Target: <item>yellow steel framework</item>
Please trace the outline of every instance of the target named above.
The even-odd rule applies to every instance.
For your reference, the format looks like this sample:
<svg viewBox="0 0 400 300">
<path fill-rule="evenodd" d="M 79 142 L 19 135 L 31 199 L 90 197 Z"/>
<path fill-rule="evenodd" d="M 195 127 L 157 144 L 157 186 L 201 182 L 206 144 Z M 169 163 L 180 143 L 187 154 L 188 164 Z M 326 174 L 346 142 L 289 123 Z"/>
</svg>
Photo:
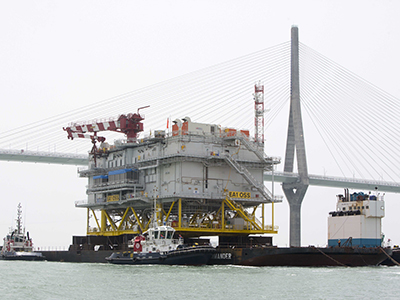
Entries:
<svg viewBox="0 0 400 300">
<path fill-rule="evenodd" d="M 115 236 L 123 234 L 137 234 L 147 230 L 150 224 L 150 220 L 146 220 L 138 215 L 133 207 L 127 207 L 123 212 L 121 220 L 116 220 L 114 216 L 110 216 L 110 213 L 105 210 L 101 210 L 96 213 L 96 211 L 88 208 L 87 221 L 87 235 L 96 235 Z M 93 216 L 96 226 L 90 227 L 89 219 Z M 131 215 L 129 216 L 134 216 L 134 219 L 128 218 L 129 212 Z M 100 213 L 100 219 L 99 221 L 98 213 Z"/>
<path fill-rule="evenodd" d="M 191 212 L 190 216 L 184 221 L 182 207 L 182 199 L 178 199 L 169 205 L 168 211 L 166 211 L 161 203 L 156 203 L 156 224 L 160 224 L 163 222 L 174 227 L 176 231 L 186 237 L 205 236 L 228 234 L 277 234 L 277 228 L 274 224 L 274 203 L 272 203 L 272 208 L 271 225 L 265 225 L 264 204 L 261 204 L 262 218 L 261 222 L 256 218 L 255 213 L 260 204 L 249 208 L 244 208 L 243 205 L 226 196 L 221 202 L 220 206 L 217 212 L 213 214 L 198 211 Z M 97 211 L 88 208 L 87 223 L 87 235 L 115 236 L 125 234 L 140 234 L 148 229 L 154 216 L 148 217 L 139 213 L 131 206 L 119 210 L 116 214 L 115 209 L 111 211 L 104 209 Z M 178 207 L 176 213 L 172 214 L 173 209 L 177 203 Z M 90 226 L 89 220 L 94 217 L 94 225 Z M 174 215 L 174 220 L 171 222 L 171 215 Z M 230 218 L 227 217 L 227 212 L 230 212 Z M 240 222 L 234 222 L 238 220 L 239 218 Z"/>
</svg>

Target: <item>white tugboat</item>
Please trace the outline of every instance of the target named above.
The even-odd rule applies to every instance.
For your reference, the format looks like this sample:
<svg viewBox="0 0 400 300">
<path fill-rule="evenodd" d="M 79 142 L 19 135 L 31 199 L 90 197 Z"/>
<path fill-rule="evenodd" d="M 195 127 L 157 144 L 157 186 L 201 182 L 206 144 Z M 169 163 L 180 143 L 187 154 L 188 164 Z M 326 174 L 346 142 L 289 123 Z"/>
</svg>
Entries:
<svg viewBox="0 0 400 300">
<path fill-rule="evenodd" d="M 114 264 L 156 264 L 179 265 L 205 265 L 209 262 L 216 249 L 208 245 L 185 246 L 182 237 L 176 235 L 175 229 L 169 226 L 158 226 L 151 228 L 142 235 L 137 235 L 133 241 L 133 251 L 115 252 L 110 256 L 105 259 Z"/>
<path fill-rule="evenodd" d="M 158 225 L 157 216 L 156 199 L 154 199 L 154 210 L 152 226 L 142 234 L 135 237 L 132 241 L 133 251 L 117 252 L 112 253 L 111 257 L 106 257 L 107 261 L 114 264 L 155 264 L 178 265 L 203 265 L 208 264 L 212 256 L 217 250 L 210 245 L 194 245 L 190 246 L 184 245 L 184 239 L 177 233 L 173 227 L 165 225 Z"/>
<path fill-rule="evenodd" d="M 33 245 L 32 240 L 29 236 L 29 232 L 25 233 L 25 228 L 22 228 L 22 222 L 21 215 L 22 217 L 21 203 L 19 203 L 18 206 L 16 223 L 17 223 L 16 229 L 10 228 L 10 231 L 4 239 L 3 237 L 3 247 L 2 247 L 0 259 L 9 260 L 44 260 L 45 258 L 41 253 L 33 251 Z"/>
</svg>

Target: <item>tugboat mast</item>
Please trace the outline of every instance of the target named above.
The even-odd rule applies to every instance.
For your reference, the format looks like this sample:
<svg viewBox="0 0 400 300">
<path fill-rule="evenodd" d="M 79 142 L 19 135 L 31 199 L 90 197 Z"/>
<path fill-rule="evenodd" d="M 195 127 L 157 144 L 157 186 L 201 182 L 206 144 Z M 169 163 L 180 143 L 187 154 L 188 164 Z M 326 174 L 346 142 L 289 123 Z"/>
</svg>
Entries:
<svg viewBox="0 0 400 300">
<path fill-rule="evenodd" d="M 21 234 L 23 233 L 22 230 L 22 221 L 21 217 L 22 213 L 22 209 L 20 208 L 22 208 L 21 203 L 19 203 L 17 209 L 17 220 L 16 218 L 17 224 L 17 234 Z"/>
</svg>

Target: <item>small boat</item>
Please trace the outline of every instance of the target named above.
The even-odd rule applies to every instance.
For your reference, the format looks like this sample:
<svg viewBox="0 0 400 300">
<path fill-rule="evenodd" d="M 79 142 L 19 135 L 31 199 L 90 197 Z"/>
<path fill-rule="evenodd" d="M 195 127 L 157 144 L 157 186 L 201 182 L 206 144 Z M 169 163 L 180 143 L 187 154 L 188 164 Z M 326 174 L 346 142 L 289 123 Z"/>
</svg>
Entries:
<svg viewBox="0 0 400 300">
<path fill-rule="evenodd" d="M 33 245 L 32 240 L 29 236 L 29 231 L 25 236 L 25 228 L 22 229 L 22 221 L 21 217 L 22 213 L 21 207 L 21 203 L 19 203 L 18 206 L 16 224 L 17 222 L 17 229 L 10 228 L 10 231 L 3 240 L 3 246 L 0 253 L 0 259 L 7 260 L 27 260 L 31 261 L 36 260 L 44 260 L 45 258 L 42 253 L 33 251 Z"/>
<path fill-rule="evenodd" d="M 394 245 L 392 249 L 392 255 L 382 262 L 381 265 L 393 266 L 395 265 L 400 266 L 400 249 L 399 245 Z"/>
<path fill-rule="evenodd" d="M 135 237 L 132 241 L 133 251 L 115 252 L 113 254 L 105 259 L 110 263 L 117 264 L 154 264 L 177 265 L 204 265 L 208 263 L 216 250 L 215 248 L 209 245 L 199 245 L 185 246 L 182 237 L 176 233 L 173 227 L 164 225 L 151 228 L 142 234 Z"/>
</svg>

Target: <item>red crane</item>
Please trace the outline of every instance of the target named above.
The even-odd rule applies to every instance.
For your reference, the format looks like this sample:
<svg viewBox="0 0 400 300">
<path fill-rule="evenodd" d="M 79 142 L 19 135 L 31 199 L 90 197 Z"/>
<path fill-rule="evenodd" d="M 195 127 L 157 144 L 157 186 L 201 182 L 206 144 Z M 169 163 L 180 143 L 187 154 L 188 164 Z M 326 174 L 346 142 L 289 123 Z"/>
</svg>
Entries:
<svg viewBox="0 0 400 300">
<path fill-rule="evenodd" d="M 101 122 L 95 122 L 88 124 L 80 124 L 76 123 L 69 127 L 63 128 L 64 131 L 67 131 L 68 136 L 67 137 L 72 140 L 75 138 L 88 138 L 92 140 L 93 145 L 92 149 L 90 153 L 94 155 L 94 159 L 96 164 L 96 154 L 97 152 L 96 141 L 103 142 L 107 139 L 101 136 L 97 136 L 97 132 L 106 131 L 111 131 L 118 132 L 126 134 L 128 143 L 135 142 L 137 137 L 138 133 L 143 131 L 143 123 L 140 122 L 145 119 L 139 114 L 139 110 L 150 107 L 148 106 L 138 108 L 137 113 L 132 113 L 125 115 L 120 115 L 117 120 Z M 85 133 L 93 133 L 93 135 L 87 134 Z"/>
</svg>

